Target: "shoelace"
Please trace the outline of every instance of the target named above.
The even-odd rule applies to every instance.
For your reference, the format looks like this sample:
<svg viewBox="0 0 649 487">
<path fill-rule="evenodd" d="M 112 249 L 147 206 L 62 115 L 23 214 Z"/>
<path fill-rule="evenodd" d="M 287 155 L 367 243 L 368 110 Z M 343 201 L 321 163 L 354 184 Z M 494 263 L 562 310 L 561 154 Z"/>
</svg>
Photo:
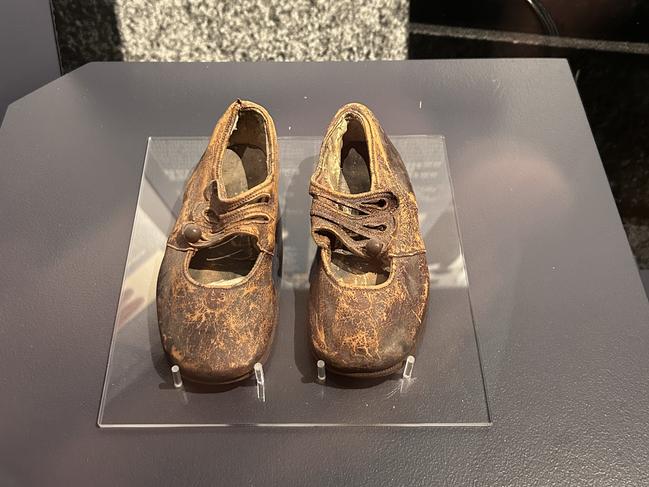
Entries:
<svg viewBox="0 0 649 487">
<path fill-rule="evenodd" d="M 386 253 L 395 229 L 395 219 L 393 214 L 398 206 L 397 197 L 390 191 L 377 191 L 355 194 L 345 194 L 335 193 L 324 187 L 312 182 L 309 191 L 313 198 L 311 212 L 313 233 L 325 234 L 332 233 L 348 251 L 357 256 L 377 258 Z"/>
<path fill-rule="evenodd" d="M 258 186 L 252 192 L 244 197 L 224 200 L 218 192 L 218 187 L 214 181 L 205 189 L 205 201 L 199 204 L 192 212 L 193 221 L 185 224 L 182 231 L 185 238 L 189 245 L 197 249 L 208 248 L 226 244 L 231 241 L 228 237 L 233 237 L 239 234 L 251 234 L 250 228 L 251 224 L 268 224 L 272 219 L 272 209 L 269 204 L 271 197 L 270 188 L 272 181 Z"/>
</svg>

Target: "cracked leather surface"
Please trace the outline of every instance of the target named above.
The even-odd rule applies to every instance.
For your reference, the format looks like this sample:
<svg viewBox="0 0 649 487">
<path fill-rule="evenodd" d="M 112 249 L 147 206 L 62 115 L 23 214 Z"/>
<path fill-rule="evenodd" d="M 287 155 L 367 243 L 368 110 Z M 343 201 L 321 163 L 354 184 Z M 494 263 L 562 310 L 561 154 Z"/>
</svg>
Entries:
<svg viewBox="0 0 649 487">
<path fill-rule="evenodd" d="M 206 151 L 188 179 L 179 216 L 169 237 L 157 284 L 157 306 L 159 327 L 163 347 L 170 361 L 179 366 L 184 377 L 194 381 L 208 383 L 223 383 L 237 380 L 250 374 L 255 363 L 264 361 L 269 351 L 278 315 L 278 284 L 274 276 L 275 246 L 275 232 L 278 219 L 278 158 L 276 134 L 272 119 L 262 107 L 251 102 L 237 100 L 226 111 L 216 125 Z M 219 177 L 219 166 L 240 110 L 253 110 L 262 116 L 266 126 L 268 177 L 264 182 L 232 198 L 226 198 Z M 196 250 L 236 234 L 246 234 L 256 237 L 260 252 L 254 267 L 242 281 L 228 285 L 210 285 L 197 282 L 188 273 L 189 263 Z M 187 241 L 183 230 L 189 225 L 198 226 L 205 237 L 197 242 Z M 266 218 L 245 218 L 261 214 Z"/>
<path fill-rule="evenodd" d="M 418 223 L 417 203 L 403 162 L 370 110 L 362 104 L 353 103 L 343 106 L 334 117 L 324 138 L 318 163 L 311 180 L 311 192 L 314 198 L 312 209 L 312 235 L 319 248 L 312 271 L 309 299 L 309 325 L 312 349 L 317 357 L 323 359 L 329 367 L 342 373 L 372 375 L 398 368 L 415 347 L 421 328 L 428 298 L 429 281 L 425 250 Z M 323 215 L 320 200 L 335 198 L 337 192 L 332 182 L 340 160 L 340 140 L 350 116 L 362 122 L 367 141 L 370 161 L 371 189 L 367 194 L 391 193 L 396 200 L 396 208 L 390 210 L 395 225 L 385 225 L 386 233 L 378 238 L 379 247 L 390 267 L 390 275 L 386 282 L 372 286 L 354 285 L 337 280 L 331 268 L 331 256 L 330 239 L 318 231 L 324 227 L 331 233 L 342 233 L 322 223 Z M 341 205 L 351 198 L 349 194 L 338 193 Z M 359 253 L 353 244 L 349 252 Z M 363 193 L 351 196 L 363 199 Z"/>
</svg>

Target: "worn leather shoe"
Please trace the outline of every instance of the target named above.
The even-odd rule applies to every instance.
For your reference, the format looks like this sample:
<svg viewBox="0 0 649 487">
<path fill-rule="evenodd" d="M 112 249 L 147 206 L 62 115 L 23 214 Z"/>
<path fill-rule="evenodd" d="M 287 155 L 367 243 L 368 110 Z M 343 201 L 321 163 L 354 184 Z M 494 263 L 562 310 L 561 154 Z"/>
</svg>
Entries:
<svg viewBox="0 0 649 487">
<path fill-rule="evenodd" d="M 184 378 L 200 383 L 219 384 L 238 381 L 251 375 L 255 362 L 263 362 L 269 353 L 278 315 L 278 284 L 276 276 L 276 227 L 278 220 L 278 152 L 274 123 L 265 109 L 252 102 L 237 100 L 226 111 L 215 127 L 207 149 L 188 179 L 178 218 L 168 240 L 157 283 L 157 311 L 162 344 L 170 362 L 178 365 Z"/>
<path fill-rule="evenodd" d="M 401 368 L 408 355 L 413 353 L 422 327 L 429 291 L 429 278 L 424 245 L 419 229 L 417 204 L 409 178 L 401 158 L 370 110 L 362 104 L 352 103 L 342 107 L 332 120 L 323 141 L 318 162 L 310 183 L 311 205 L 311 231 L 318 250 L 312 270 L 309 303 L 310 336 L 312 349 L 317 358 L 324 360 L 328 369 L 337 374 L 362 377 L 377 377 L 390 374 Z"/>
</svg>

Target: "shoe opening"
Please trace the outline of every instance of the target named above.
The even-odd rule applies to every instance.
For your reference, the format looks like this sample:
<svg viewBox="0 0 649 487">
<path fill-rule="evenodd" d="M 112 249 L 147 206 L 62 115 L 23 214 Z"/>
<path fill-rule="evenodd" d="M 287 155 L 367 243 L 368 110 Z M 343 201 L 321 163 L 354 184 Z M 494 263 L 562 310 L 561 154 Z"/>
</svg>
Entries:
<svg viewBox="0 0 649 487">
<path fill-rule="evenodd" d="M 256 186 L 263 182 L 268 177 L 267 146 L 267 129 L 265 120 L 257 111 L 250 109 L 245 109 L 240 111 L 234 128 L 229 138 L 228 144 L 220 168 L 220 176 L 225 189 L 226 197 L 231 198 Z"/>
</svg>

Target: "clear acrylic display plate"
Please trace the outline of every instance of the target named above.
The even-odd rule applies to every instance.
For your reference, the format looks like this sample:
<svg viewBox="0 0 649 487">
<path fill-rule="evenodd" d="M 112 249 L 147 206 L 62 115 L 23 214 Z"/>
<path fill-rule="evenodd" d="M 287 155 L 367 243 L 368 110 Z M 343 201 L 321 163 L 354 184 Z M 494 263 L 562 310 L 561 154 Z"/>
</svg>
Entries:
<svg viewBox="0 0 649 487">
<path fill-rule="evenodd" d="M 254 377 L 236 385 L 207 388 L 186 383 L 180 388 L 174 388 L 171 371 L 162 349 L 157 324 L 155 300 L 156 280 L 168 233 L 175 222 L 186 178 L 201 156 L 209 140 L 205 137 L 153 137 L 149 140 L 99 412 L 99 427 L 200 427 L 245 425 L 268 426 L 487 426 L 490 421 L 468 289 L 468 282 L 458 231 L 444 140 L 441 136 L 412 136 L 391 137 L 407 166 L 418 201 L 421 229 L 425 240 L 431 280 L 428 311 L 411 379 L 404 379 L 401 372 L 381 380 L 352 380 L 328 374 L 324 382 L 318 381 L 316 363 L 309 350 L 307 332 L 308 272 L 316 249 L 310 237 L 308 186 L 321 141 L 319 137 L 280 137 L 280 209 L 282 216 L 283 256 L 279 322 L 270 356 L 264 365 L 264 388 L 258 387 Z"/>
</svg>

